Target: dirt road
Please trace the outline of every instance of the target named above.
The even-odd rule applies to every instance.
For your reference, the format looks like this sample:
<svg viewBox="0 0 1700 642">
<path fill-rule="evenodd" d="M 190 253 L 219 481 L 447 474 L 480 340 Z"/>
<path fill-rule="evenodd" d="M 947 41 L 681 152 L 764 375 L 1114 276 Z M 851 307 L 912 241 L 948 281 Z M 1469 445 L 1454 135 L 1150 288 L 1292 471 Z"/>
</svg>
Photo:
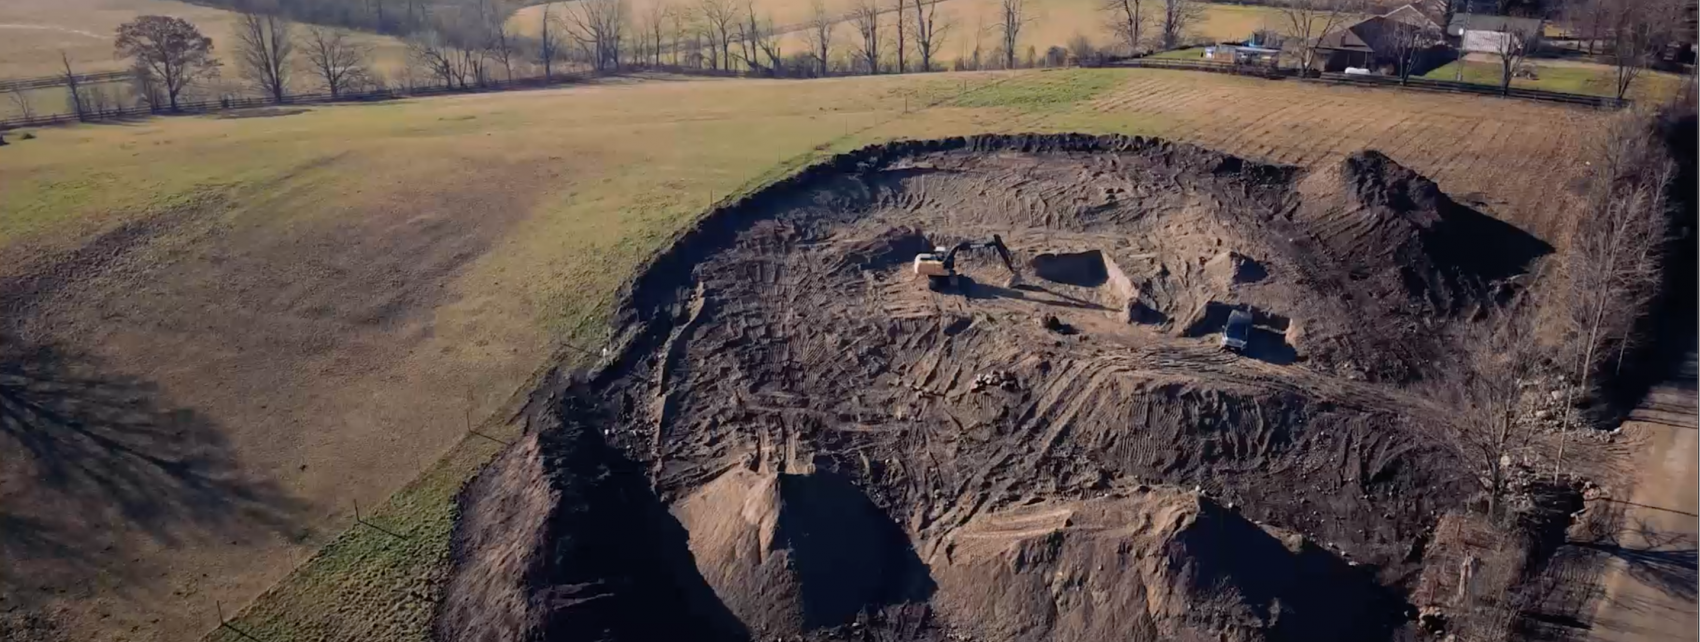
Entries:
<svg viewBox="0 0 1700 642">
<path fill-rule="evenodd" d="M 1696 376 L 1695 352 L 1691 349 L 1678 375 L 1653 390 L 1625 427 L 1625 431 L 1643 431 L 1647 441 L 1640 470 L 1645 471 L 1627 504 L 1620 538 L 1602 583 L 1605 594 L 1597 610 L 1590 641 L 1636 641 L 1694 640 L 1697 634 L 1696 611 L 1696 489 L 1697 485 Z"/>
</svg>

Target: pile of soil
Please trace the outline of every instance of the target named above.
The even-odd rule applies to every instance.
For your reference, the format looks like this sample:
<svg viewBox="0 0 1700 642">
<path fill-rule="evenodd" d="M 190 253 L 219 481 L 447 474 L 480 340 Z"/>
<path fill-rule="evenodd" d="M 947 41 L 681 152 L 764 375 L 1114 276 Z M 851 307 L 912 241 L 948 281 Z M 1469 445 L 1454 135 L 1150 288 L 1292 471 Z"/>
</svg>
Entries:
<svg viewBox="0 0 1700 642">
<path fill-rule="evenodd" d="M 990 639 L 1103 639 L 1109 630 L 1150 632 L 1152 638 L 1372 640 L 1390 637 L 1386 618 L 1423 565 L 1420 551 L 1437 515 L 1462 503 L 1472 483 L 1453 453 L 1427 437 L 1434 407 L 1398 384 L 1407 378 L 1446 378 L 1460 306 L 1481 305 L 1515 279 L 1516 266 L 1469 257 L 1481 243 L 1539 244 L 1513 228 L 1483 224 L 1420 177 L 1373 153 L 1313 175 L 1153 139 L 1079 136 L 985 136 L 881 145 L 837 157 L 711 212 L 631 281 L 619 310 L 609 358 L 570 396 L 557 383 L 537 392 L 537 426 L 558 425 L 612 445 L 567 449 L 540 435 L 538 456 L 507 454 L 466 491 L 449 600 L 478 605 L 528 604 L 508 619 L 545 628 L 606 621 L 608 630 L 640 630 L 625 605 L 643 602 L 648 613 L 684 613 L 730 635 L 825 637 L 890 622 L 905 640 L 973 630 Z M 936 293 L 908 267 L 915 252 L 1001 235 L 1026 273 L 1013 283 L 997 255 L 981 248 L 958 254 L 959 289 Z M 1257 327 L 1244 354 L 1222 353 L 1215 334 L 1231 309 L 1251 311 Z M 496 617 L 444 607 L 449 639 L 472 639 Z M 525 580 L 484 550 L 567 551 L 529 554 Z M 578 606 L 560 592 L 580 584 L 609 595 Z M 1363 620 L 1325 616 L 1328 603 L 1362 604 Z M 560 608 L 592 608 L 595 617 L 552 616 Z M 662 579 L 693 590 L 654 589 Z M 1173 488 L 1197 488 L 1219 504 Z M 541 501 L 526 484 L 548 485 Z M 1411 299 L 1445 302 L 1413 309 Z"/>
<path fill-rule="evenodd" d="M 845 478 L 829 473 L 797 474 L 761 473 L 735 467 L 677 503 L 674 510 L 690 537 L 690 550 L 705 580 L 724 604 L 758 639 L 798 635 L 812 629 L 851 624 L 859 613 L 925 596 L 924 574 L 903 532 Z"/>
<path fill-rule="evenodd" d="M 544 424 L 511 446 L 462 490 L 451 549 L 455 564 L 434 624 L 436 639 L 461 641 L 574 640 L 747 639 L 747 631 L 720 604 L 692 565 L 684 531 L 656 498 L 637 466 L 605 444 L 595 426 L 602 420 L 589 405 L 570 397 L 558 402 L 560 410 L 538 414 Z"/>
<path fill-rule="evenodd" d="M 1369 576 L 1288 532 L 1259 527 L 1201 495 L 1169 487 L 1153 487 L 1118 496 L 1071 502 L 1047 502 L 979 516 L 946 538 L 932 565 L 940 589 L 934 601 L 944 618 L 975 639 L 1086 642 L 1115 639 L 1162 640 L 1362 640 L 1384 638 L 1400 617 L 1401 610 Z"/>
<path fill-rule="evenodd" d="M 1306 182 L 1340 182 L 1336 185 L 1311 188 L 1337 194 L 1337 198 L 1317 198 L 1305 211 L 1305 219 L 1329 253 L 1342 261 L 1352 281 L 1372 298 L 1396 297 L 1397 303 L 1440 314 L 1457 314 L 1477 310 L 1505 290 L 1494 290 L 1495 283 L 1522 273 L 1534 258 L 1552 251 L 1549 245 L 1515 228 L 1461 204 L 1444 194 L 1435 183 L 1374 150 L 1365 150 L 1348 156 L 1337 167 L 1314 174 Z"/>
</svg>

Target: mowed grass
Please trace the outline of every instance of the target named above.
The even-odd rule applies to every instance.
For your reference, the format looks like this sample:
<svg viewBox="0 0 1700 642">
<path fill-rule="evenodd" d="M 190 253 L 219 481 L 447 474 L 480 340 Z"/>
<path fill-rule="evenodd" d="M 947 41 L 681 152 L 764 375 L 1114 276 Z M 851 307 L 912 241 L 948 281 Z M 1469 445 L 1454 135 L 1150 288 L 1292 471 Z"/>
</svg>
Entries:
<svg viewBox="0 0 1700 642">
<path fill-rule="evenodd" d="M 1536 68 L 1537 79 L 1513 78 L 1512 87 L 1519 88 L 1612 97 L 1616 97 L 1616 70 L 1608 66 L 1580 63 L 1545 64 L 1539 59 L 1528 62 Z M 1683 90 L 1685 79 L 1683 75 L 1652 70 L 1643 70 L 1632 80 L 1627 96 L 1632 100 L 1660 103 L 1669 100 Z M 1439 80 L 1460 80 L 1460 66 L 1462 66 L 1461 81 L 1499 87 L 1502 80 L 1502 66 L 1497 62 L 1469 60 L 1450 63 L 1424 74 L 1424 78 Z"/>
<path fill-rule="evenodd" d="M 270 119 L 161 118 L 136 125 L 46 129 L 0 154 L 0 247 L 72 248 L 103 230 L 188 205 L 228 223 L 260 222 L 279 230 L 334 230 L 345 220 L 492 201 L 513 209 L 513 221 L 470 224 L 500 226 L 500 237 L 464 269 L 444 279 L 432 336 L 400 357 L 404 372 L 452 372 L 442 381 L 379 373 L 344 384 L 376 405 L 364 412 L 394 424 L 377 438 L 377 455 L 355 443 L 314 451 L 300 473 L 289 458 L 260 468 L 314 506 L 298 542 L 160 551 L 164 579 L 97 585 L 106 594 L 162 596 L 67 603 L 78 639 L 117 639 L 101 631 L 141 631 L 128 639 L 183 639 L 212 630 L 211 603 L 222 600 L 228 613 L 247 603 L 233 625 L 261 640 L 424 640 L 444 569 L 455 491 L 498 447 L 465 431 L 468 422 L 500 440 L 517 434 L 507 419 L 539 368 L 580 358 L 566 344 L 597 350 L 611 330 L 605 325 L 620 283 L 713 202 L 757 187 L 815 159 L 877 141 L 983 133 L 1080 131 L 1164 136 L 1270 161 L 1315 167 L 1370 146 L 1431 175 L 1454 194 L 1482 192 L 1489 212 L 1545 235 L 1562 224 L 1563 203 L 1552 198 L 1580 173 L 1581 139 L 1600 116 L 1592 112 L 1490 98 L 1445 96 L 1155 70 L 1109 69 L 863 77 L 808 81 L 654 79 L 551 90 L 317 108 L 309 113 Z M 325 402 L 300 407 L 264 398 L 305 442 L 331 438 Z M 351 524 L 354 500 L 381 530 Z M 241 575 L 242 582 L 210 582 L 194 578 L 223 571 Z M 206 561 L 220 555 L 243 560 L 237 568 Z M 212 631 L 211 641 L 244 639 L 231 631 Z M 244 460 L 271 461 L 264 451 L 243 451 Z"/>
<path fill-rule="evenodd" d="M 225 93 L 244 94 L 249 92 L 234 64 L 235 29 L 237 13 L 173 0 L 5 0 L 0 3 L 0 79 L 46 76 L 63 73 L 62 52 L 79 73 L 125 70 L 129 63 L 114 56 L 113 41 L 118 25 L 142 15 L 163 15 L 179 17 L 192 23 L 213 40 L 214 54 L 226 62 L 220 78 L 203 83 L 193 92 L 205 98 Z M 372 49 L 372 68 L 386 80 L 397 80 L 405 63 L 405 45 L 397 38 L 361 32 L 355 38 Z M 30 91 L 29 98 L 39 113 L 66 112 L 63 90 Z M 316 82 L 305 73 L 297 72 L 291 84 L 301 92 L 316 90 Z M 0 118 L 19 113 L 9 94 L 0 100 Z"/>
</svg>

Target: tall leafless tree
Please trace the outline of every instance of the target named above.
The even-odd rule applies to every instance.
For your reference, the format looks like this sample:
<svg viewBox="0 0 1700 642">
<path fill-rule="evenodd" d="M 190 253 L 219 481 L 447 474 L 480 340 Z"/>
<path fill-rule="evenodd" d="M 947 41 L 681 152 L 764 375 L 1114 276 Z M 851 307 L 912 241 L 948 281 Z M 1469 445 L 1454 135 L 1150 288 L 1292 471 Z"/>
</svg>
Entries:
<svg viewBox="0 0 1700 642">
<path fill-rule="evenodd" d="M 553 13 L 553 3 L 545 3 L 541 20 L 540 32 L 537 42 L 536 51 L 538 63 L 543 67 L 546 81 L 551 80 L 554 63 L 561 55 L 562 33 L 564 29 L 560 24 L 560 16 Z"/>
<path fill-rule="evenodd" d="M 366 81 L 369 49 L 351 38 L 347 31 L 321 26 L 312 26 L 307 29 L 302 39 L 302 47 L 308 67 L 333 98 Z"/>
<path fill-rule="evenodd" d="M 895 39 L 896 69 L 899 74 L 906 73 L 907 69 L 906 61 L 907 33 L 907 24 L 908 18 L 905 10 L 907 0 L 896 0 L 894 15 L 895 19 L 893 25 L 895 32 Z"/>
<path fill-rule="evenodd" d="M 519 55 L 518 49 L 519 45 L 518 39 L 505 24 L 499 24 L 492 27 L 486 50 L 489 56 L 502 66 L 505 80 L 511 83 L 513 79 L 513 64 L 515 57 Z"/>
<path fill-rule="evenodd" d="M 629 17 L 625 0 L 580 0 L 569 4 L 564 12 L 570 37 L 576 41 L 596 72 L 602 73 L 617 70 L 621 64 L 621 50 L 624 38 L 624 30 Z"/>
<path fill-rule="evenodd" d="M 949 23 L 939 23 L 936 11 L 938 0 L 912 0 L 915 22 L 915 40 L 922 71 L 931 71 L 933 67 L 933 57 L 942 44 Z"/>
<path fill-rule="evenodd" d="M 1493 52 L 1501 66 L 1501 84 L 1502 94 L 1508 95 L 1512 80 L 1525 59 L 1539 44 L 1540 27 L 1520 24 L 1508 24 L 1495 43 Z"/>
<path fill-rule="evenodd" d="M 827 11 L 824 0 L 812 0 L 811 5 L 811 12 L 806 23 L 805 37 L 815 56 L 819 66 L 819 75 L 825 78 L 829 73 L 829 66 L 832 34 L 837 22 L 831 14 Z"/>
<path fill-rule="evenodd" d="M 1603 10 L 1604 27 L 1610 40 L 1607 56 L 1614 70 L 1614 87 L 1617 99 L 1624 99 L 1634 81 L 1643 69 L 1653 63 L 1659 51 L 1671 38 L 1682 23 L 1680 12 L 1682 6 L 1671 0 L 1613 0 Z"/>
<path fill-rule="evenodd" d="M 734 28 L 735 38 L 739 45 L 739 58 L 750 71 L 761 74 L 771 74 L 770 65 L 761 62 L 764 41 L 768 40 L 766 27 L 756 14 L 753 0 L 746 0 L 738 21 Z"/>
<path fill-rule="evenodd" d="M 1162 0 L 1163 11 L 1160 24 L 1160 36 L 1162 49 L 1172 49 L 1180 45 L 1185 37 L 1187 29 L 1203 17 L 1205 6 L 1196 0 Z"/>
<path fill-rule="evenodd" d="M 1020 32 L 1030 19 L 1024 13 L 1024 0 L 1000 0 L 998 26 L 1000 37 L 1000 45 L 1004 59 L 1004 69 L 1016 69 L 1016 52 Z"/>
<path fill-rule="evenodd" d="M 773 74 L 778 75 L 784 72 L 784 63 L 781 47 L 781 42 L 771 17 L 764 18 L 759 20 L 756 16 L 753 1 L 746 2 L 748 30 L 752 35 L 753 49 L 766 57 L 767 61 L 764 66 Z"/>
<path fill-rule="evenodd" d="M 1483 335 L 1477 348 L 1453 379 L 1432 397 L 1452 407 L 1432 415 L 1441 425 L 1437 436 L 1469 469 L 1487 498 L 1489 516 L 1495 520 L 1502 520 L 1512 465 L 1537 459 L 1536 425 L 1520 417 L 1519 408 L 1524 389 L 1522 384 L 1533 376 L 1538 360 L 1538 351 L 1526 316 L 1499 311 L 1479 326 Z"/>
<path fill-rule="evenodd" d="M 274 13 L 250 13 L 238 14 L 236 29 L 236 53 L 240 74 L 277 102 L 282 102 L 286 96 L 289 75 L 293 68 L 291 57 L 293 53 L 293 23 Z"/>
<path fill-rule="evenodd" d="M 731 69 L 730 42 L 734 25 L 739 22 L 739 13 L 731 0 L 698 0 L 698 10 L 709 38 L 709 46 L 716 49 L 711 56 L 711 61 L 718 61 L 717 65 L 723 63 L 727 69 Z"/>
<path fill-rule="evenodd" d="M 1396 62 L 1396 71 L 1402 84 L 1408 83 L 1410 76 L 1422 58 L 1423 54 L 1442 41 L 1439 31 L 1427 25 L 1417 25 L 1394 21 L 1388 21 L 1381 33 L 1382 49 L 1390 53 Z"/>
<path fill-rule="evenodd" d="M 682 65 L 680 55 L 687 35 L 690 31 L 691 14 L 686 8 L 668 4 L 667 11 L 670 27 L 670 51 L 673 65 L 677 66 Z"/>
<path fill-rule="evenodd" d="M 410 64 L 424 69 L 428 74 L 441 82 L 445 88 L 466 87 L 466 80 L 464 72 L 459 62 L 460 56 L 446 41 L 441 35 L 434 31 L 413 34 L 407 40 L 407 53 Z"/>
<path fill-rule="evenodd" d="M 649 64 L 656 66 L 661 65 L 661 56 L 664 45 L 664 35 L 670 15 L 671 6 L 664 0 L 649 0 L 643 11 L 642 21 L 645 34 L 646 46 L 649 56 Z"/>
<path fill-rule="evenodd" d="M 1316 45 L 1323 36 L 1345 26 L 1347 22 L 1361 7 L 1357 0 L 1283 0 L 1277 6 L 1281 16 L 1282 29 L 1290 41 L 1298 44 L 1300 69 L 1309 70 L 1314 68 Z"/>
<path fill-rule="evenodd" d="M 1567 427 L 1574 404 L 1573 392 L 1588 393 L 1611 342 L 1628 340 L 1631 330 L 1643 315 L 1660 278 L 1661 256 L 1659 251 L 1665 239 L 1665 191 L 1673 172 L 1670 162 L 1653 142 L 1648 118 L 1634 113 L 1619 114 L 1600 136 L 1593 153 L 1593 174 L 1584 215 L 1576 217 L 1563 260 L 1556 299 L 1566 336 L 1565 344 L 1574 350 L 1568 366 L 1580 383 L 1566 394 L 1563 425 Z M 1562 441 L 1558 464 L 1563 460 Z"/>
<path fill-rule="evenodd" d="M 870 74 L 879 74 L 881 34 L 881 8 L 876 0 L 856 0 L 849 11 L 849 20 L 860 40 L 857 47 L 856 53 L 866 67 L 865 71 Z"/>
<path fill-rule="evenodd" d="M 217 76 L 222 63 L 212 56 L 213 42 L 189 22 L 180 18 L 165 16 L 142 16 L 119 26 L 114 46 L 117 57 L 132 59 L 136 66 L 153 76 L 164 87 L 171 111 L 177 111 L 182 94 L 194 81 Z"/>
<path fill-rule="evenodd" d="M 61 51 L 63 83 L 67 91 L 67 101 L 73 112 L 80 119 L 84 119 L 87 114 L 83 93 L 81 89 L 81 77 L 77 75 L 66 53 Z"/>
<path fill-rule="evenodd" d="M 1143 0 L 1101 0 L 1100 9 L 1106 16 L 1106 24 L 1117 39 L 1121 41 L 1130 55 L 1138 52 L 1143 41 L 1142 30 L 1147 18 Z"/>
</svg>

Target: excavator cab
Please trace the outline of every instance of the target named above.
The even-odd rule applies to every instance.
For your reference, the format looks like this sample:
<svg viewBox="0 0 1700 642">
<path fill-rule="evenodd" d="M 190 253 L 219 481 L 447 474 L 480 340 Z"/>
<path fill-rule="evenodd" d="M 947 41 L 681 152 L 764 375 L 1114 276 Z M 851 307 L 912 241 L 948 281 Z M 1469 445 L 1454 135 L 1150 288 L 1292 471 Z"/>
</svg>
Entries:
<svg viewBox="0 0 1700 642">
<path fill-rule="evenodd" d="M 918 254 L 914 259 L 913 270 L 916 275 L 925 277 L 931 290 L 943 292 L 959 290 L 961 282 L 955 263 L 958 252 L 979 247 L 994 249 L 1006 268 L 1011 274 L 1010 285 L 1019 283 L 1020 276 L 1010 257 L 1010 253 L 999 235 L 993 235 L 992 240 L 982 243 L 965 241 L 949 248 L 937 247 L 931 252 Z"/>
</svg>

